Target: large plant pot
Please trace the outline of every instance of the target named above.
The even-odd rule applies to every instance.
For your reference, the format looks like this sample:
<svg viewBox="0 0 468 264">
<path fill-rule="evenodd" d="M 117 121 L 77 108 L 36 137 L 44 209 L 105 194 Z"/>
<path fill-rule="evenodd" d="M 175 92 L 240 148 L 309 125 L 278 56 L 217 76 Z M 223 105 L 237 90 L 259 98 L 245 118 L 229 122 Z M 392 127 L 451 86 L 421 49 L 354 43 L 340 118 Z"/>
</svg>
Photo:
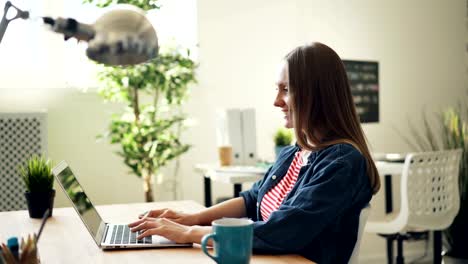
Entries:
<svg viewBox="0 0 468 264">
<path fill-rule="evenodd" d="M 452 262 L 450 263 L 456 263 L 455 260 L 459 259 L 465 262 L 463 263 L 468 263 L 468 249 L 467 245 L 468 241 L 468 199 L 463 197 L 460 202 L 460 207 L 459 211 L 457 215 L 454 219 L 452 223 L 444 232 L 444 246 L 446 249 L 445 256 L 449 257 Z"/>
<path fill-rule="evenodd" d="M 468 260 L 466 259 L 462 259 L 453 257 L 446 255 L 444 256 L 443 257 L 443 263 L 446 264 L 467 264 L 468 262 Z"/>
<path fill-rule="evenodd" d="M 31 218 L 42 218 L 47 209 L 49 209 L 49 217 L 52 216 L 53 206 L 55 194 L 55 190 L 51 190 L 50 192 L 25 192 L 25 195 L 28 207 L 29 214 Z"/>
</svg>

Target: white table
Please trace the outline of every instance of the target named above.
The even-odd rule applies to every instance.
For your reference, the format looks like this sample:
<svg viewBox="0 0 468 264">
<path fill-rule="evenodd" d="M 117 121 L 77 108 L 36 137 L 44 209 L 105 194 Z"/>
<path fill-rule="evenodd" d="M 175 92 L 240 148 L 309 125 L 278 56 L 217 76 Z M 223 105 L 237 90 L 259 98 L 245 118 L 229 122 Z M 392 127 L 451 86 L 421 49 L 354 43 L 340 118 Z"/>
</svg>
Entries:
<svg viewBox="0 0 468 264">
<path fill-rule="evenodd" d="M 375 163 L 380 175 L 401 175 L 403 168 L 403 162 L 394 162 L 380 161 L 376 161 Z"/>
<path fill-rule="evenodd" d="M 248 166 L 229 166 L 223 167 L 213 164 L 198 164 L 194 167 L 196 171 L 202 173 L 204 177 L 205 206 L 208 207 L 212 205 L 212 198 L 211 181 L 226 183 L 234 185 L 234 197 L 238 197 L 242 189 L 242 183 L 254 182 L 262 179 L 267 170 L 267 168 Z M 403 168 L 403 163 L 399 162 L 376 161 L 376 166 L 381 176 L 384 177 L 386 212 L 391 212 L 393 208 L 392 203 L 392 196 L 391 179 L 392 175 L 400 175 Z"/>
<path fill-rule="evenodd" d="M 262 178 L 266 172 L 267 168 L 256 167 L 250 166 L 228 166 L 222 167 L 218 165 L 212 164 L 198 164 L 194 167 L 196 171 L 201 173 L 204 177 L 204 184 L 205 206 L 208 207 L 212 205 L 212 198 L 211 181 L 226 183 L 234 185 L 234 197 L 239 197 L 239 194 L 242 190 L 242 183 L 254 182 Z"/>
</svg>

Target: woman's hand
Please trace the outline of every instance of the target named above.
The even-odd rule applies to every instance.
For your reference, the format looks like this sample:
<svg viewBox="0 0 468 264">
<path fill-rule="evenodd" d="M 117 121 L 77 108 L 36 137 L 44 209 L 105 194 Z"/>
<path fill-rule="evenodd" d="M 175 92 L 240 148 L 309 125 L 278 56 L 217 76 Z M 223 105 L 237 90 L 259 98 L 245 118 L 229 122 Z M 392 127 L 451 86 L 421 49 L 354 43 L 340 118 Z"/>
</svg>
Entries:
<svg viewBox="0 0 468 264">
<path fill-rule="evenodd" d="M 180 212 L 165 208 L 166 209 L 158 209 L 149 211 L 139 216 L 140 219 L 149 218 L 165 218 L 170 220 L 173 222 L 188 226 L 197 225 L 199 224 L 199 219 L 198 214 L 189 214 Z"/>
<path fill-rule="evenodd" d="M 177 243 L 192 243 L 189 235 L 190 227 L 185 225 L 180 224 L 165 218 L 154 218 L 146 217 L 139 220 L 128 225 L 133 233 L 139 231 L 143 232 L 136 239 L 141 239 L 145 237 L 153 235 L 157 235 L 162 236 Z"/>
<path fill-rule="evenodd" d="M 192 226 L 188 226 L 180 224 L 168 219 L 164 218 L 156 218 L 144 217 L 137 221 L 129 224 L 132 232 L 143 231 L 137 238 L 138 239 L 148 236 L 155 235 L 159 235 L 164 237 L 177 243 L 200 243 L 203 236 L 209 233 L 212 231 L 211 227 Z"/>
</svg>

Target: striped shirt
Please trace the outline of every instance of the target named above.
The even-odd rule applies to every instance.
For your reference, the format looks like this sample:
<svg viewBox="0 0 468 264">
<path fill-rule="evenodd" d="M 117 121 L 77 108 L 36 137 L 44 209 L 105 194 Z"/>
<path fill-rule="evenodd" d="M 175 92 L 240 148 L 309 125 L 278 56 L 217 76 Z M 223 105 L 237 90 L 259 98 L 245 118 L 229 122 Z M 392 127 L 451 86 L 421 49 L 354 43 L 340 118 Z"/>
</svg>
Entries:
<svg viewBox="0 0 468 264">
<path fill-rule="evenodd" d="M 264 195 L 261 203 L 260 210 L 263 220 L 267 221 L 270 216 L 272 212 L 276 211 L 280 206 L 285 198 L 294 186 L 297 180 L 300 169 L 303 164 L 302 151 L 297 151 L 295 156 L 287 172 L 286 176 L 278 183 Z"/>
</svg>

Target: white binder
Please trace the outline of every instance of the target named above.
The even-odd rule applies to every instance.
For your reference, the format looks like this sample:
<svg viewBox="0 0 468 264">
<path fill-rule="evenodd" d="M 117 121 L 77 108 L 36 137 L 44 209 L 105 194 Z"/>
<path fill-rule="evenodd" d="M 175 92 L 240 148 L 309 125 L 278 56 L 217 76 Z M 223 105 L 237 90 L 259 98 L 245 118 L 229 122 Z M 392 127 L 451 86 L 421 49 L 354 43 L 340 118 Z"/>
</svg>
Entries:
<svg viewBox="0 0 468 264">
<path fill-rule="evenodd" d="M 242 128 L 241 109 L 229 109 L 226 111 L 227 117 L 227 123 L 229 136 L 229 140 L 232 147 L 232 152 L 233 158 L 232 156 L 233 165 L 244 165 L 244 155 L 242 135 L 243 130 Z"/>
<path fill-rule="evenodd" d="M 257 157 L 256 134 L 256 126 L 255 109 L 250 108 L 248 109 L 244 109 L 241 114 L 242 118 L 242 127 L 243 149 L 244 165 L 255 165 L 258 159 Z"/>
</svg>

